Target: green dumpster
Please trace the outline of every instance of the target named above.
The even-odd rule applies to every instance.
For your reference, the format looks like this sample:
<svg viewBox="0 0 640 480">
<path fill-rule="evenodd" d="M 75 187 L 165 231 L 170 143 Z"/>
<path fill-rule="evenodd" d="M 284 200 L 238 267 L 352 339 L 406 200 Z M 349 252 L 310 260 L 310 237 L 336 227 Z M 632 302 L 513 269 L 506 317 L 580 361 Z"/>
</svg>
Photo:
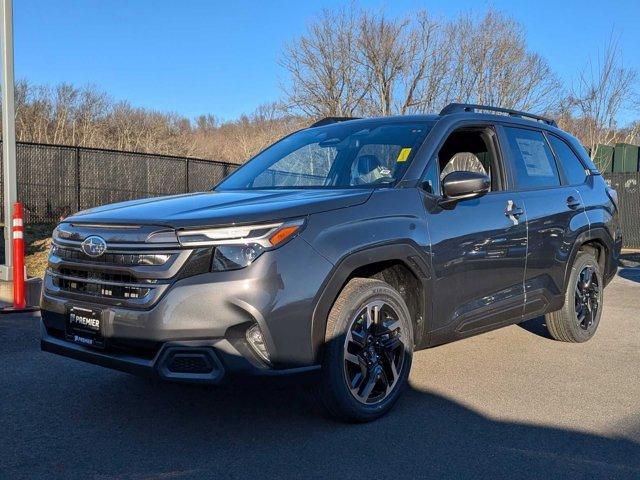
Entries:
<svg viewBox="0 0 640 480">
<path fill-rule="evenodd" d="M 614 147 L 606 145 L 599 144 L 596 148 L 596 154 L 595 152 L 594 162 L 597 167 L 601 173 L 608 173 L 613 171 Z"/>
<path fill-rule="evenodd" d="M 640 147 L 633 145 L 621 143 L 615 144 L 614 163 L 613 172 L 638 172 L 638 162 Z"/>
</svg>

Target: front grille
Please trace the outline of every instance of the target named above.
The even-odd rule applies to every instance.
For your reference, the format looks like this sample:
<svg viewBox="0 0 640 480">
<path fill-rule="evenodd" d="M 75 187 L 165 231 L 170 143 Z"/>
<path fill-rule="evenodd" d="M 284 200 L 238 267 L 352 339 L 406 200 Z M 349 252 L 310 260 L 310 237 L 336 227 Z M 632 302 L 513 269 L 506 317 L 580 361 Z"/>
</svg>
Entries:
<svg viewBox="0 0 640 480">
<path fill-rule="evenodd" d="M 138 299 L 143 298 L 149 293 L 150 289 L 136 286 L 106 284 L 102 283 L 91 283 L 84 281 L 57 276 L 53 280 L 54 285 L 64 291 L 108 298 L 121 299 Z"/>
<path fill-rule="evenodd" d="M 136 309 L 147 309 L 155 305 L 173 283 L 182 278 L 185 271 L 192 275 L 209 271 L 209 264 L 194 271 L 190 268 L 191 258 L 198 250 L 185 249 L 177 240 L 176 234 L 165 227 L 149 225 L 109 225 L 61 223 L 55 230 L 44 285 L 46 295 L 53 297 L 61 297 L 97 305 L 114 306 Z M 94 258 L 83 251 L 83 242 L 94 236 L 102 239 L 106 245 L 106 251 Z"/>
<path fill-rule="evenodd" d="M 63 267 L 58 270 L 61 275 L 62 275 L 79 279 L 85 279 L 95 281 L 106 282 L 129 283 L 137 283 L 138 281 L 134 276 L 128 273 L 109 271 L 102 271 L 84 270 L 76 268 L 69 268 Z M 144 281 L 150 283 L 154 283 L 157 281 L 149 279 Z"/>
<path fill-rule="evenodd" d="M 211 249 L 184 249 L 177 241 L 171 241 L 171 235 L 159 236 L 157 232 L 166 232 L 166 227 L 140 226 L 79 225 L 63 223 L 64 234 L 54 235 L 45 282 L 45 288 L 48 295 L 82 300 L 100 305 L 114 305 L 137 309 L 147 309 L 154 305 L 174 282 L 185 277 L 209 271 Z M 82 243 L 91 236 L 100 236 L 106 244 L 106 252 L 96 257 L 92 257 L 83 252 Z"/>
<path fill-rule="evenodd" d="M 74 262 L 104 264 L 109 264 L 121 266 L 158 265 L 163 265 L 171 258 L 171 253 L 106 253 L 99 257 L 90 257 L 79 250 L 54 245 L 52 252 L 63 260 Z"/>
<path fill-rule="evenodd" d="M 167 272 L 179 257 L 185 259 L 179 251 L 127 252 L 125 247 L 120 253 L 110 252 L 94 258 L 86 256 L 77 246 L 62 246 L 54 244 L 50 256 L 48 273 L 53 292 L 81 297 L 90 297 L 92 302 L 103 303 L 129 304 L 133 307 L 146 307 L 157 298 L 173 279 L 168 277 Z"/>
<path fill-rule="evenodd" d="M 63 263 L 50 271 L 53 277 L 53 284 L 61 290 L 74 293 L 116 299 L 141 299 L 147 296 L 154 285 L 158 283 L 157 279 L 138 278 L 127 271 L 99 270 L 94 265 L 83 267 L 76 265 L 68 266 Z"/>
</svg>

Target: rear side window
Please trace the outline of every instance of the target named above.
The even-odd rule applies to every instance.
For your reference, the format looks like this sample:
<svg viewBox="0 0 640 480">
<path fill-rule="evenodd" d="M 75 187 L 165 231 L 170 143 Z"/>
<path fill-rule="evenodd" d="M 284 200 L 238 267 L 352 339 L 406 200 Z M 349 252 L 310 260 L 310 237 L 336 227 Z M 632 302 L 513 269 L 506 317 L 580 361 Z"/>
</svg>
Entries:
<svg viewBox="0 0 640 480">
<path fill-rule="evenodd" d="M 549 140 L 564 173 L 567 181 L 571 185 L 583 184 L 586 179 L 586 173 L 585 168 L 576 155 L 566 142 L 553 135 L 548 135 Z"/>
<path fill-rule="evenodd" d="M 532 130 L 510 127 L 505 127 L 511 153 L 511 158 L 514 171 L 516 184 L 519 189 L 528 189 L 560 186 L 560 180 L 553 155 L 549 146 L 541 132 Z"/>
</svg>

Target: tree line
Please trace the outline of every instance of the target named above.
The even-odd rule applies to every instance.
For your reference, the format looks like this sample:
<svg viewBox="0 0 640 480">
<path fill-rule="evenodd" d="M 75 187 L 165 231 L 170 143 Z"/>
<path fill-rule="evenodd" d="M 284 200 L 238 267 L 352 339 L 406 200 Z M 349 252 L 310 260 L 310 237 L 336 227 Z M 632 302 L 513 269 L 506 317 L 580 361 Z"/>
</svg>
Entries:
<svg viewBox="0 0 640 480">
<path fill-rule="evenodd" d="M 203 115 L 192 120 L 176 113 L 158 111 L 134 106 L 125 101 L 115 101 L 105 92 L 93 86 L 76 87 L 65 83 L 53 87 L 33 84 L 25 80 L 16 83 L 16 136 L 18 141 L 69 145 L 202 158 L 241 163 L 278 138 L 308 124 L 308 119 L 286 113 L 277 103 L 260 106 L 252 113 L 231 121 L 222 122 L 213 115 Z"/>
<path fill-rule="evenodd" d="M 637 72 L 623 64 L 617 41 L 612 37 L 601 53 L 596 52 L 570 85 L 564 85 L 543 57 L 529 48 L 523 26 L 504 13 L 491 9 L 478 18 L 466 13 L 451 19 L 436 18 L 423 9 L 405 17 L 390 17 L 381 12 L 363 9 L 353 4 L 344 8 L 323 11 L 309 23 L 305 33 L 284 46 L 279 62 L 286 75 L 282 99 L 232 121 L 221 121 L 211 114 L 189 119 L 179 114 L 136 107 L 125 101 L 116 101 L 103 91 L 91 86 L 77 87 L 67 84 L 52 86 L 35 85 L 23 79 L 16 86 L 16 128 L 18 140 L 199 157 L 241 163 L 283 135 L 307 125 L 314 119 L 326 116 L 376 116 L 437 112 L 449 102 L 477 103 L 542 113 L 558 118 L 561 127 L 573 133 L 595 154 L 595 145 L 622 141 L 640 144 L 640 121 L 619 125 L 619 116 L 640 114 Z"/>
</svg>

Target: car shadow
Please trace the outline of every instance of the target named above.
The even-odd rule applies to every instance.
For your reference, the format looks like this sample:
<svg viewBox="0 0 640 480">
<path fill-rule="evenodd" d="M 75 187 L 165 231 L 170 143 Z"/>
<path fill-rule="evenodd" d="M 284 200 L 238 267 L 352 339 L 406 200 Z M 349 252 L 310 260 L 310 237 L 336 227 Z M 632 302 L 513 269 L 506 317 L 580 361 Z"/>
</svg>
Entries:
<svg viewBox="0 0 640 480">
<path fill-rule="evenodd" d="M 637 268 L 622 268 L 618 270 L 618 275 L 623 278 L 629 280 L 640 283 L 640 268 L 636 267 Z"/>
<path fill-rule="evenodd" d="M 440 395 L 410 386 L 392 413 L 375 422 L 367 424 L 345 424 L 324 417 L 314 400 L 315 375 L 294 378 L 246 379 L 216 388 L 150 382 L 111 371 L 108 375 L 79 378 L 85 384 L 75 392 L 62 388 L 40 402 L 30 421 L 24 422 L 22 428 L 32 429 L 27 451 L 18 452 L 9 447 L 7 458 L 38 459 L 28 466 L 43 474 L 53 469 L 65 478 L 303 478 L 400 478 L 431 477 L 474 478 L 486 476 L 493 478 L 534 478 L 565 477 L 640 478 L 640 445 L 625 438 L 611 438 L 546 426 L 496 420 Z"/>
<path fill-rule="evenodd" d="M 530 332 L 543 338 L 549 339 L 553 339 L 549 333 L 546 324 L 544 315 L 518 324 L 516 324 L 520 327 Z"/>
<path fill-rule="evenodd" d="M 553 426 L 499 420 L 411 382 L 391 414 L 369 424 L 346 424 L 324 417 L 316 399 L 317 373 L 285 378 L 238 378 L 226 384 L 214 387 L 154 382 L 67 359 L 38 352 L 37 322 L 20 318 L 5 318 L 0 325 L 0 340 L 11 350 L 0 352 L 3 364 L 0 374 L 0 478 L 131 479 L 234 478 L 478 478 L 640 478 L 640 443 L 640 418 L 636 412 L 615 429 L 627 437 L 596 435 Z M 581 399 L 577 398 L 575 408 L 580 408 Z"/>
</svg>

